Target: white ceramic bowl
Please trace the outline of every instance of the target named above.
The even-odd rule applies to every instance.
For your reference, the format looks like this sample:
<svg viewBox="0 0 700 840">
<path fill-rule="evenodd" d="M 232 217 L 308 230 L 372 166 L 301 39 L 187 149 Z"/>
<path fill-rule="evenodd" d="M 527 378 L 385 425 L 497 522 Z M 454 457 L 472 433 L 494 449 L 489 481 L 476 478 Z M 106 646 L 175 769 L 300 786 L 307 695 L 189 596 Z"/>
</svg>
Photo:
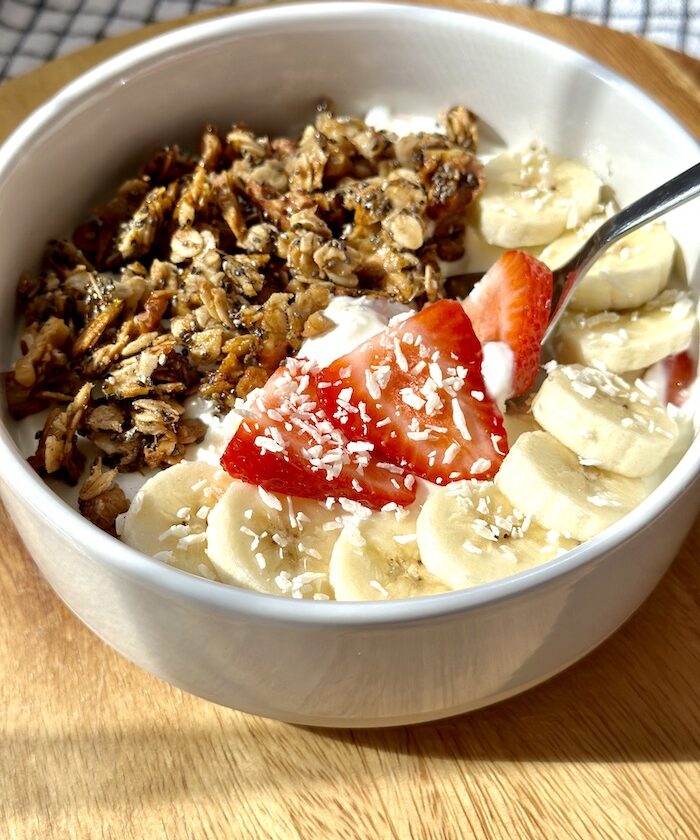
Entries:
<svg viewBox="0 0 700 840">
<path fill-rule="evenodd" d="M 366 726 L 424 721 L 472 709 L 512 695 L 562 670 L 604 640 L 641 604 L 670 564 L 699 508 L 700 443 L 696 441 L 674 472 L 643 504 L 616 526 L 562 558 L 502 582 L 426 599 L 369 604 L 303 602 L 245 592 L 187 575 L 144 556 L 100 532 L 51 493 L 22 459 L 13 439 L 14 428 L 3 403 L 0 433 L 2 496 L 37 565 L 66 604 L 103 639 L 134 662 L 174 684 L 216 702 L 258 714 L 306 724 Z M 454 103 L 464 102 L 488 122 L 486 134 L 512 145 L 538 138 L 563 155 L 611 162 L 610 182 L 624 203 L 698 160 L 698 145 L 672 118 L 632 85 L 575 52 L 534 34 L 481 18 L 412 6 L 334 3 L 277 7 L 204 22 L 156 39 L 121 54 L 78 79 L 30 117 L 0 150 L 0 258 L 3 307 L 0 316 L 4 366 L 13 358 L 14 313 L 11 302 L 19 272 L 34 265 L 46 239 L 66 233 L 152 147 L 165 141 L 193 139 L 203 123 L 245 120 L 260 130 L 284 130 L 304 124 L 320 94 L 333 96 L 342 111 L 360 113 L 381 102 L 399 111 L 432 114 Z M 683 248 L 688 272 L 698 283 L 697 207 L 685 207 L 669 220 Z"/>
</svg>

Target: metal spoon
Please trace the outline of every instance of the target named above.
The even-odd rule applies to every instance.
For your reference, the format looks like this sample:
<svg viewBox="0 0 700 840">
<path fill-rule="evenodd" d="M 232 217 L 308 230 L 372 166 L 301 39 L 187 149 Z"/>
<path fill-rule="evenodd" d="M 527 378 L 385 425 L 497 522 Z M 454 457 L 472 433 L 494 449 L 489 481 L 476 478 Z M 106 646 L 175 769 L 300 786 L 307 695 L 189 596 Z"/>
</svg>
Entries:
<svg viewBox="0 0 700 840">
<path fill-rule="evenodd" d="M 700 162 L 691 168 L 651 191 L 605 221 L 583 245 L 579 251 L 562 266 L 553 272 L 553 293 L 549 323 L 541 342 L 543 347 L 552 335 L 576 287 L 594 263 L 611 244 L 638 228 L 690 200 L 700 194 Z M 481 278 L 482 274 L 462 274 L 447 279 L 457 294 L 463 295 Z"/>
<path fill-rule="evenodd" d="M 562 266 L 553 272 L 553 293 L 550 320 L 542 340 L 543 346 L 552 335 L 569 301 L 574 290 L 594 263 L 610 245 L 638 228 L 688 201 L 700 194 L 700 162 L 645 195 L 608 219 L 599 227 L 576 254 Z"/>
</svg>

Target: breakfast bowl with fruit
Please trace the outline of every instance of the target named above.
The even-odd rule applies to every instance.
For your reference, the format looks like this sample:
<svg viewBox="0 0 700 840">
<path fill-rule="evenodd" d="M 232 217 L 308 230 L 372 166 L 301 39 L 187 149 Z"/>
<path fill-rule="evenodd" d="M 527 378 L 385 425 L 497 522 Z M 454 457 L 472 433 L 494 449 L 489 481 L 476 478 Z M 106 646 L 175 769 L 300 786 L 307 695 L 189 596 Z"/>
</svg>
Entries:
<svg viewBox="0 0 700 840">
<path fill-rule="evenodd" d="M 410 6 L 329 3 L 248 12 L 178 30 L 128 51 L 80 77 L 30 117 L 0 149 L 0 233 L 5 297 L 20 304 L 4 308 L 3 499 L 32 555 L 56 593 L 104 640 L 139 665 L 189 691 L 234 708 L 304 724 L 370 726 L 431 720 L 495 702 L 554 675 L 605 639 L 649 594 L 674 557 L 698 510 L 700 457 L 695 437 L 698 253 L 692 204 L 613 244 L 577 287 L 552 341 L 541 347 L 552 305 L 552 275 L 615 211 L 698 160 L 698 143 L 642 92 L 577 53 L 527 32 L 467 15 Z M 644 136 L 632 159 L 628 144 Z"/>
</svg>

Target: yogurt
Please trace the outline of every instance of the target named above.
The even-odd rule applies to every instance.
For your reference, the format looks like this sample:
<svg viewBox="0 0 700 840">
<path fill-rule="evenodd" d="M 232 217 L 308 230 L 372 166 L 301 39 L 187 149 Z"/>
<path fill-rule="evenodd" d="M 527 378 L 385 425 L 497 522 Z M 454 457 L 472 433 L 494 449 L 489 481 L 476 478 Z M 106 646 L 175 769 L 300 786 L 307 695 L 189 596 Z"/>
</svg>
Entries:
<svg viewBox="0 0 700 840">
<path fill-rule="evenodd" d="M 323 315 L 335 324 L 334 328 L 318 337 L 305 339 L 297 356 L 312 360 L 322 367 L 326 366 L 384 330 L 393 316 L 412 311 L 406 305 L 378 298 L 364 297 L 355 298 L 347 297 L 335 297 L 323 311 Z"/>
</svg>

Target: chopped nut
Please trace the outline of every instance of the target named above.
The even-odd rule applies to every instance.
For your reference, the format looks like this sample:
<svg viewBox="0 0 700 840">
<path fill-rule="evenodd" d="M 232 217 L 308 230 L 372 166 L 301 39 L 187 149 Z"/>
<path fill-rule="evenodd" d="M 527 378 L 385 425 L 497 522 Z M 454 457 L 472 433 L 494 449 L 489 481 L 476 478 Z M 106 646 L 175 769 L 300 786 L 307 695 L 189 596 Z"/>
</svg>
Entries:
<svg viewBox="0 0 700 840">
<path fill-rule="evenodd" d="M 289 188 L 289 182 L 286 170 L 284 165 L 281 161 L 271 158 L 251 170 L 247 178 L 248 179 L 267 186 L 279 194 L 286 192 Z"/>
<path fill-rule="evenodd" d="M 236 387 L 236 395 L 241 398 L 245 398 L 252 391 L 263 386 L 269 377 L 269 373 L 265 368 L 259 367 L 247 367 L 238 381 Z"/>
<path fill-rule="evenodd" d="M 267 223 L 261 223 L 250 227 L 240 244 L 248 252 L 264 254 L 272 254 L 275 249 L 275 244 L 279 233 L 277 229 L 274 225 Z"/>
<path fill-rule="evenodd" d="M 264 137 L 257 137 L 242 125 L 234 125 L 228 134 L 226 140 L 234 154 L 246 159 L 255 161 L 259 161 L 263 160 L 270 155 L 271 151 L 269 140 Z"/>
<path fill-rule="evenodd" d="M 24 354 L 15 364 L 14 379 L 21 387 L 32 388 L 38 382 L 42 381 L 45 370 L 55 365 L 64 363 L 65 357 L 63 353 L 59 353 L 70 337 L 70 330 L 64 321 L 52 316 L 40 329 L 36 323 L 22 335 L 22 344 L 25 349 Z"/>
<path fill-rule="evenodd" d="M 125 416 L 122 410 L 113 404 L 98 405 L 90 411 L 87 416 L 87 424 L 90 429 L 97 431 L 108 431 L 118 433 L 122 431 L 125 421 Z"/>
<path fill-rule="evenodd" d="M 318 216 L 318 207 L 307 207 L 291 214 L 289 218 L 289 229 L 299 235 L 305 232 L 313 233 L 322 238 L 328 238 L 332 235 L 329 226 Z"/>
<path fill-rule="evenodd" d="M 72 355 L 75 357 L 82 355 L 96 344 L 104 332 L 116 319 L 120 313 L 123 307 L 123 300 L 116 300 L 111 303 L 85 327 L 75 340 L 72 347 Z"/>
<path fill-rule="evenodd" d="M 307 126 L 303 133 L 297 150 L 293 156 L 288 160 L 286 169 L 289 176 L 290 189 L 308 192 L 322 188 L 324 168 L 328 158 L 321 144 L 319 135 L 313 126 Z"/>
<path fill-rule="evenodd" d="M 149 183 L 159 185 L 171 183 L 192 172 L 196 163 L 196 158 L 183 152 L 177 145 L 163 147 L 155 152 L 151 158 L 141 169 L 140 176 Z"/>
<path fill-rule="evenodd" d="M 336 238 L 319 246 L 313 253 L 313 260 L 323 276 L 338 286 L 353 288 L 358 286 L 359 281 L 355 270 L 361 262 L 361 254 L 343 241 Z"/>
<path fill-rule="evenodd" d="M 453 142 L 467 150 L 475 150 L 478 144 L 478 138 L 477 119 L 475 115 L 463 106 L 462 105 L 451 108 L 446 114 L 444 120 L 448 138 Z"/>
<path fill-rule="evenodd" d="M 133 321 L 139 332 L 145 334 L 158 329 L 161 321 L 174 294 L 174 292 L 167 289 L 159 289 L 150 293 L 143 305 L 143 312 L 135 316 Z"/>
<path fill-rule="evenodd" d="M 215 200 L 227 225 L 239 241 L 245 238 L 247 229 L 244 216 L 238 199 L 234 191 L 230 177 L 226 172 L 212 177 Z"/>
<path fill-rule="evenodd" d="M 132 320 L 121 325 L 113 343 L 99 346 L 94 349 L 89 357 L 84 360 L 81 366 L 81 372 L 85 377 L 96 378 L 105 374 L 112 364 L 118 360 L 130 342 L 132 334 L 136 331 Z"/>
<path fill-rule="evenodd" d="M 205 127 L 200 143 L 200 165 L 208 171 L 214 171 L 219 164 L 224 151 L 224 142 L 215 126 L 209 125 Z"/>
<path fill-rule="evenodd" d="M 188 346 L 190 357 L 195 364 L 204 366 L 215 363 L 221 357 L 224 333 L 221 328 L 214 327 L 194 334 L 188 339 Z"/>
<path fill-rule="evenodd" d="M 200 283 L 200 293 L 202 301 L 212 319 L 216 320 L 225 326 L 232 327 L 233 325 L 229 312 L 229 301 L 224 288 L 213 286 L 210 281 L 202 280 Z"/>
<path fill-rule="evenodd" d="M 146 254 L 153 244 L 154 240 L 174 202 L 176 188 L 157 187 L 149 193 L 120 238 L 117 246 L 122 257 L 131 259 Z"/>
<path fill-rule="evenodd" d="M 287 263 L 293 275 L 306 280 L 312 280 L 321 277 L 321 272 L 313 256 L 319 251 L 324 242 L 318 234 L 308 232 L 303 232 L 299 235 L 294 237 L 289 244 Z"/>
<path fill-rule="evenodd" d="M 335 323 L 329 318 L 321 312 L 316 312 L 311 314 L 305 323 L 303 332 L 302 334 L 304 338 L 309 338 L 318 337 L 326 333 L 335 327 Z"/>
<path fill-rule="evenodd" d="M 194 223 L 196 215 L 204 210 L 211 198 L 211 185 L 208 179 L 206 168 L 202 164 L 195 169 L 190 181 L 182 192 L 175 208 L 174 215 L 181 228 L 190 226 Z"/>
<path fill-rule="evenodd" d="M 97 458 L 93 464 L 90 473 L 79 491 L 79 509 L 82 514 L 101 529 L 116 537 L 115 524 L 117 516 L 128 511 L 129 503 L 123 491 L 115 482 L 117 474 L 117 469 L 102 470 L 102 458 Z"/>
<path fill-rule="evenodd" d="M 264 255 L 241 255 L 231 256 L 227 254 L 222 263 L 222 268 L 232 287 L 233 291 L 251 298 L 256 296 L 262 289 L 265 279 L 260 270 L 268 261 L 268 257 Z"/>
<path fill-rule="evenodd" d="M 83 386 L 75 397 L 65 409 L 55 408 L 50 411 L 40 438 L 36 454 L 27 459 L 31 466 L 43 476 L 58 475 L 71 484 L 76 484 L 82 473 L 84 465 L 84 458 L 77 446 L 77 433 L 90 400 L 92 384 L 88 382 Z"/>
</svg>

